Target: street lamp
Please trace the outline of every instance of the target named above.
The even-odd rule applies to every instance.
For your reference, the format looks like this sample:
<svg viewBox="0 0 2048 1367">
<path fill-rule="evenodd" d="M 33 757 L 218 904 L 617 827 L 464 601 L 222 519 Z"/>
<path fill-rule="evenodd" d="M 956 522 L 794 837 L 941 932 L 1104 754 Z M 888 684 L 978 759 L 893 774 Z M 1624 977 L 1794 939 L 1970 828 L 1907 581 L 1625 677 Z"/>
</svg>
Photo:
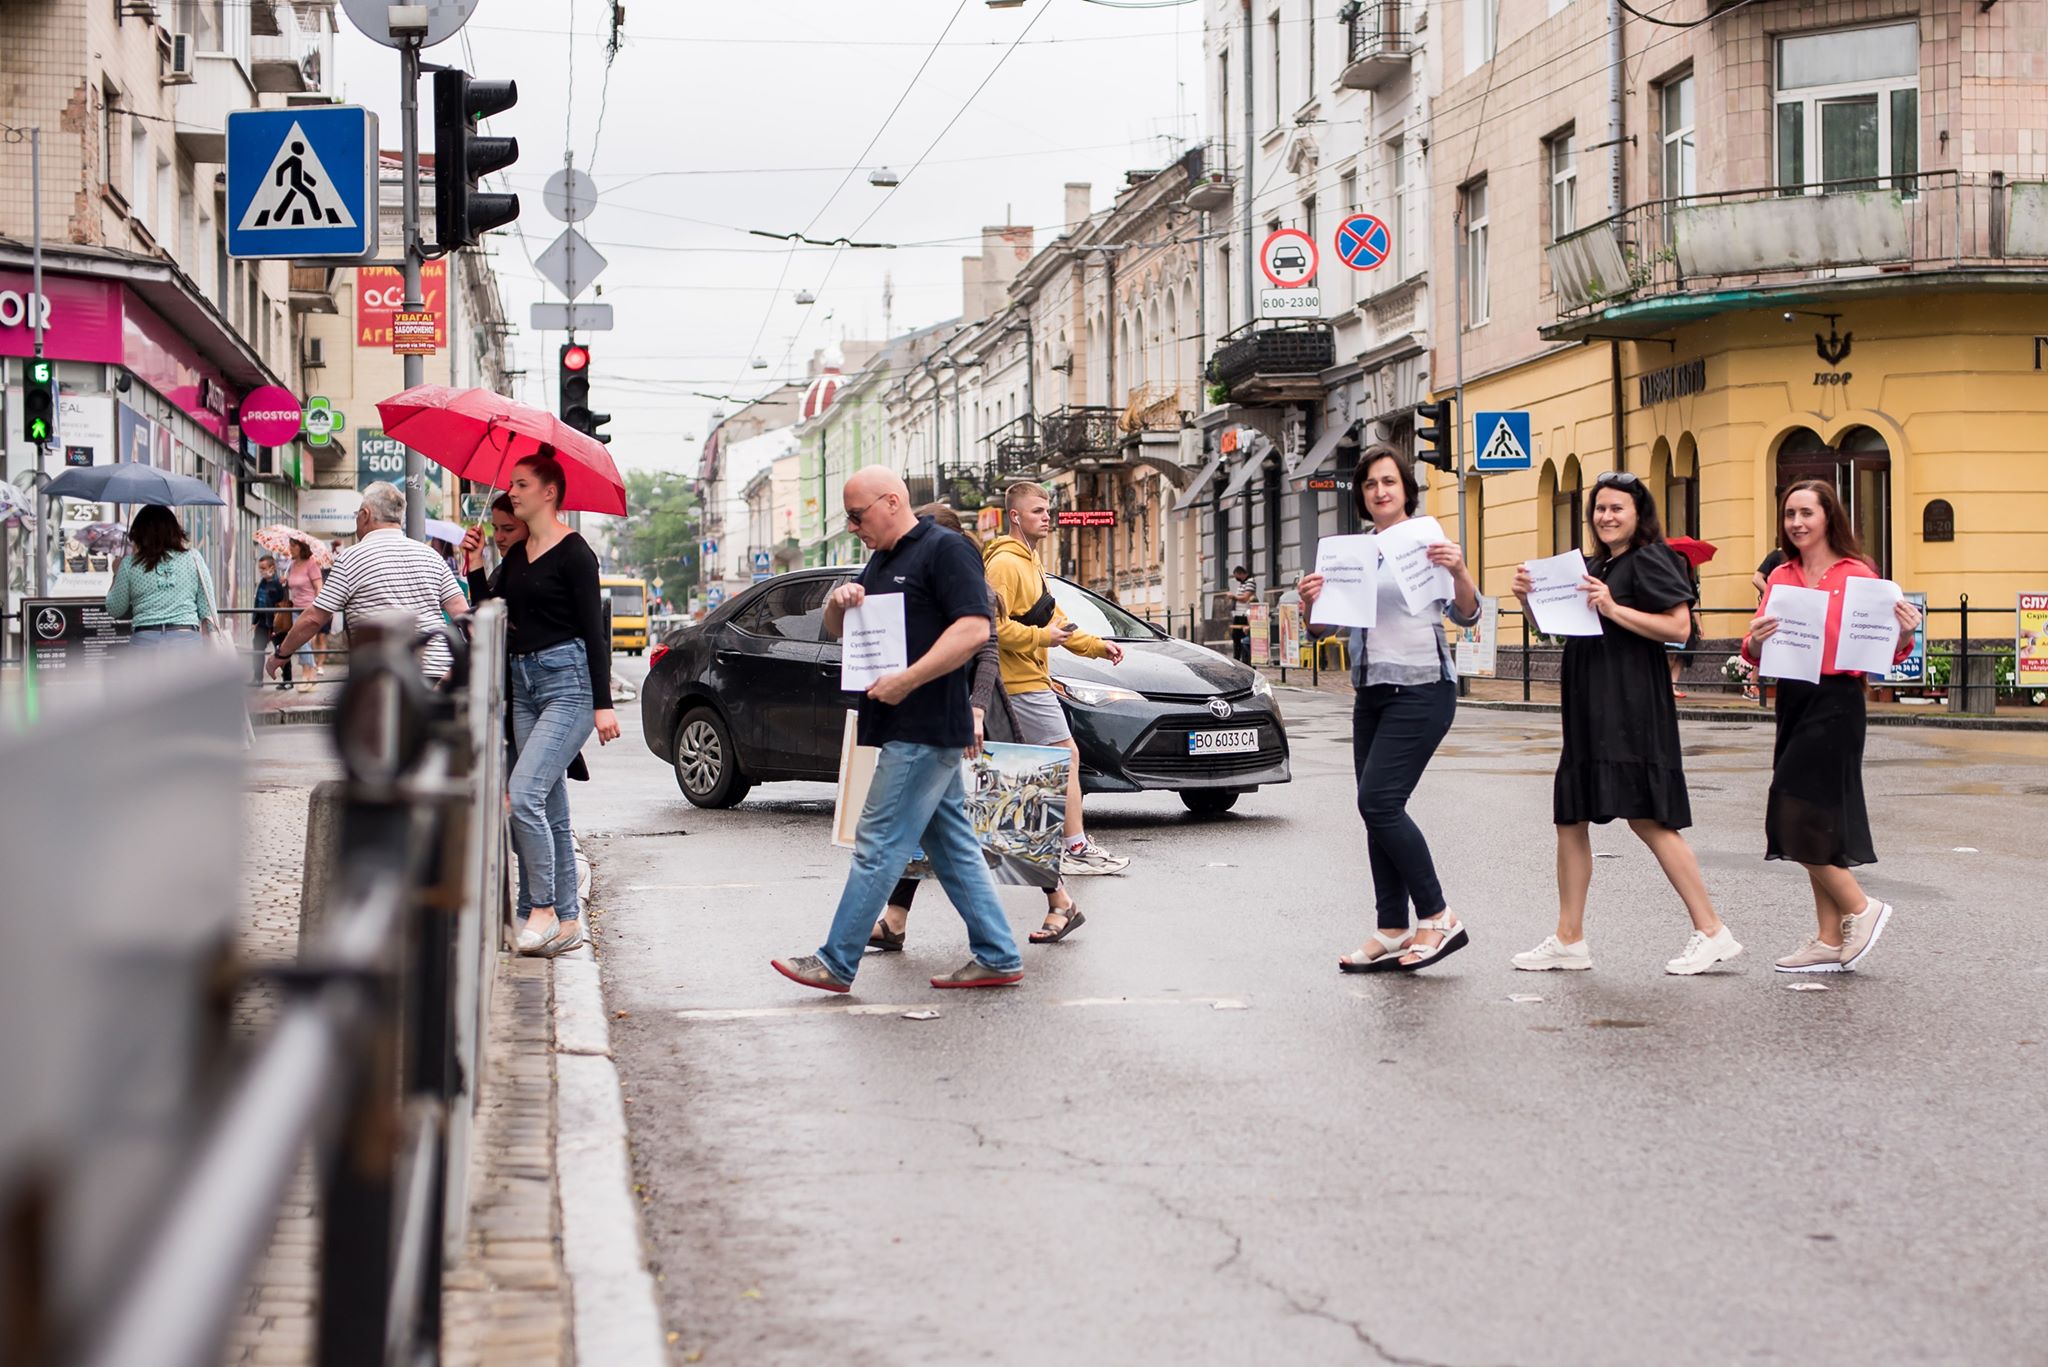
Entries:
<svg viewBox="0 0 2048 1367">
<path fill-rule="evenodd" d="M 888 167 L 880 167 L 870 172 L 868 180 L 871 185 L 881 188 L 894 188 L 900 184 L 900 176 Z"/>
</svg>

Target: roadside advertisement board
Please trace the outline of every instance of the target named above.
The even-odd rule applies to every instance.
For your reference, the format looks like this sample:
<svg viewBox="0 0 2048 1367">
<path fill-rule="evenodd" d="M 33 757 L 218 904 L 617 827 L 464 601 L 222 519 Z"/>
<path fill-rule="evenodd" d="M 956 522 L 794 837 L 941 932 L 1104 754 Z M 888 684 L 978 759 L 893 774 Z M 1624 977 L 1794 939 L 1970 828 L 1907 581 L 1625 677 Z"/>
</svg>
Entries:
<svg viewBox="0 0 2048 1367">
<path fill-rule="evenodd" d="M 1454 655 L 1457 672 L 1462 676 L 1488 678 L 1495 677 L 1497 662 L 1497 636 L 1499 601 L 1497 597 L 1481 595 L 1479 599 L 1479 614 L 1477 622 L 1471 627 L 1454 627 Z"/>
<path fill-rule="evenodd" d="M 2048 686 L 2048 593 L 2023 593 L 2018 594 L 2015 651 L 2015 686 L 2022 689 Z"/>
<path fill-rule="evenodd" d="M 1254 668 L 1271 664 L 1272 646 L 1270 634 L 1271 610 L 1268 605 L 1261 603 L 1252 603 L 1245 609 L 1250 636 L 1249 640 L 1251 660 Z"/>
</svg>

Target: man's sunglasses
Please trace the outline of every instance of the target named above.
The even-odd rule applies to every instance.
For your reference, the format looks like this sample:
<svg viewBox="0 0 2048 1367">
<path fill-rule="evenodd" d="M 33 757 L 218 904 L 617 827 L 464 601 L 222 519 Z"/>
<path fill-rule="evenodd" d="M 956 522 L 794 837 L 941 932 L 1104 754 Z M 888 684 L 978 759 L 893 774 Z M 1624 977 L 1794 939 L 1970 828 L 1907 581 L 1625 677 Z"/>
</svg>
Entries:
<svg viewBox="0 0 2048 1367">
<path fill-rule="evenodd" d="M 895 495 L 885 494 L 858 509 L 848 509 L 845 514 L 845 523 L 849 529 L 856 529 L 861 525 L 863 517 L 879 503 Z"/>
</svg>

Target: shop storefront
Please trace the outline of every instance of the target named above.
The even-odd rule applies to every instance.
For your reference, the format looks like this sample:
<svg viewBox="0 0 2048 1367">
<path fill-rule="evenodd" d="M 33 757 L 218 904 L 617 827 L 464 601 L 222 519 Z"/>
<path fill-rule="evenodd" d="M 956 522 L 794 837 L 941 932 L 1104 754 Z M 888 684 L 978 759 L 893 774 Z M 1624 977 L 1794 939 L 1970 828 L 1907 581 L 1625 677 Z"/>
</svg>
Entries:
<svg viewBox="0 0 2048 1367">
<path fill-rule="evenodd" d="M 270 378 L 206 303 L 195 298 L 167 267 L 137 267 L 123 260 L 93 256 L 78 271 L 45 266 L 44 353 L 55 360 L 60 396 L 56 442 L 42 456 L 42 473 L 51 477 L 63 468 L 138 461 L 196 477 L 221 494 L 226 506 L 179 509 L 192 544 L 208 561 L 222 603 L 241 602 L 253 593 L 253 533 L 261 524 L 295 520 L 297 489 L 289 480 L 251 478 L 263 453 L 241 458 L 242 437 L 232 424 L 243 392 Z M 52 509 L 50 583 L 55 593 L 87 595 L 103 591 L 112 563 L 101 524 L 126 522 L 133 508 L 66 502 Z M 0 297 L 24 300 L 22 308 L 0 308 L 0 357 L 20 358 L 34 355 L 30 274 L 10 264 L 0 267 Z M 38 482 L 38 450 L 20 439 L 20 361 L 7 361 L 5 477 L 19 489 L 30 490 Z M 33 537 L 18 532 L 9 536 L 7 559 L 10 611 L 33 582 Z M 77 253 L 63 253 L 60 264 L 81 261 Z M 193 338 L 206 334 L 212 345 L 204 348 Z"/>
<path fill-rule="evenodd" d="M 2039 454 L 2048 412 L 2048 350 L 2026 295 L 1919 295 L 1859 298 L 1810 307 L 1733 312 L 1671 329 L 1671 342 L 1622 342 L 1617 371 L 1606 342 L 1570 347 L 1514 370 L 1467 383 L 1466 412 L 1529 409 L 1535 444 L 1532 470 L 1474 479 L 1467 494 L 1486 592 L 1501 593 L 1520 560 L 1583 545 L 1585 501 L 1598 474 L 1614 468 L 1615 394 L 1619 393 L 1625 431 L 1622 466 L 1650 481 L 1669 533 L 1697 536 L 1720 548 L 1701 574 L 1706 604 L 1730 609 L 1754 603 L 1749 574 L 1774 542 L 1778 493 L 1797 479 L 1819 478 L 1835 486 L 1868 553 L 1890 577 L 1941 605 L 1968 593 L 1973 603 L 2010 608 L 2016 593 L 2037 587 L 2048 567 L 2048 465 Z M 1456 495 L 1433 489 L 1431 510 L 1454 527 Z"/>
</svg>

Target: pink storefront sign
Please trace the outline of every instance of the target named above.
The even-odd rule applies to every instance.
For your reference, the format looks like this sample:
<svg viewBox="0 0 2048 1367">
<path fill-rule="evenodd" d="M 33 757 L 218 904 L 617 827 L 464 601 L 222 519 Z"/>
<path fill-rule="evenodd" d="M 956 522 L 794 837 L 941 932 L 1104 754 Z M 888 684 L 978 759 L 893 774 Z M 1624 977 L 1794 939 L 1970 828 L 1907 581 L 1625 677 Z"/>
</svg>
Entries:
<svg viewBox="0 0 2048 1367">
<path fill-rule="evenodd" d="M 192 342 L 120 282 L 44 272 L 42 299 L 46 301 L 44 354 L 57 360 L 119 364 L 225 441 L 239 392 L 228 384 L 222 371 L 202 356 Z M 0 356 L 26 357 L 34 354 L 32 279 L 27 272 L 0 270 Z"/>
<path fill-rule="evenodd" d="M 43 281 L 46 355 L 66 360 L 118 363 L 123 361 L 122 286 L 116 282 L 61 276 L 46 272 Z M 34 355 L 34 320 L 32 278 L 28 272 L 0 271 L 0 356 L 25 357 Z"/>
<path fill-rule="evenodd" d="M 303 422 L 303 413 L 298 400 L 288 391 L 276 386 L 262 386 L 245 396 L 241 405 L 240 422 L 244 432 L 253 443 L 268 447 L 284 446 L 297 438 Z"/>
</svg>

